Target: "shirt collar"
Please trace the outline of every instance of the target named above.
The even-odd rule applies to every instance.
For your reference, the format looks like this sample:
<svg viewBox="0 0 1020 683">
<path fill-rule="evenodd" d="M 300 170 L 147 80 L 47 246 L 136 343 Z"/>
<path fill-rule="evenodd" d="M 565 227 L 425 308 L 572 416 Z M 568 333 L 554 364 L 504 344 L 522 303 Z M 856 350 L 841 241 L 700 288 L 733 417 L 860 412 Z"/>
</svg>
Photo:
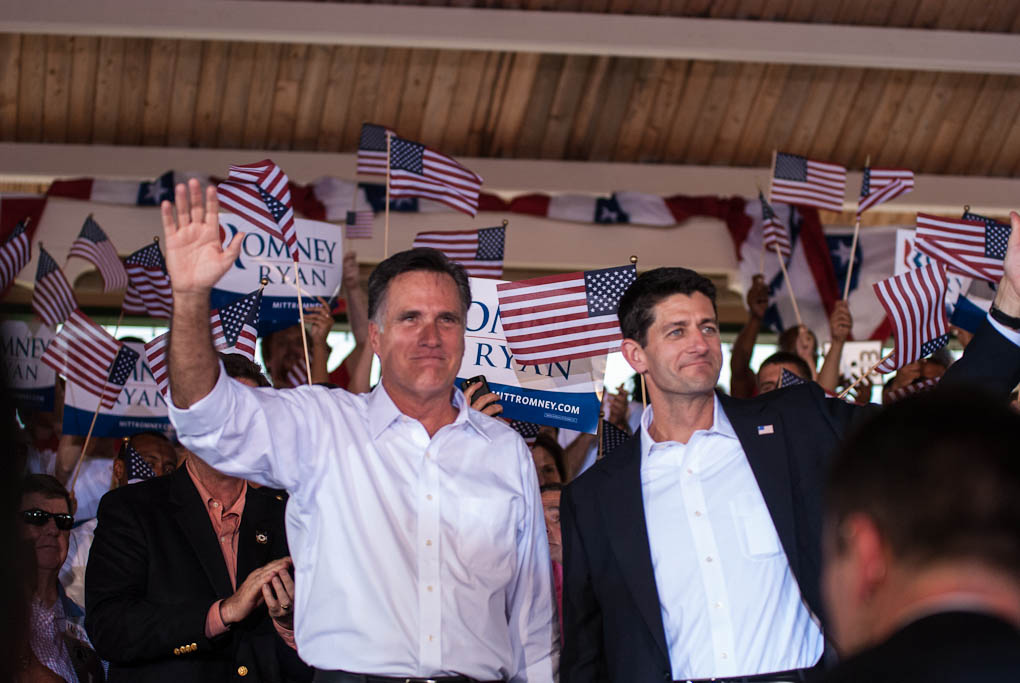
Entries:
<svg viewBox="0 0 1020 683">
<path fill-rule="evenodd" d="M 713 417 L 713 425 L 707 430 L 698 430 L 710 434 L 715 434 L 734 439 L 738 439 L 735 431 L 722 406 L 718 396 L 714 394 Z M 654 419 L 653 405 L 649 404 L 644 411 L 641 417 L 641 447 L 642 459 L 646 459 L 653 447 L 658 443 L 677 443 L 675 442 L 656 442 L 649 433 L 649 428 Z"/>
<path fill-rule="evenodd" d="M 201 481 L 190 464 L 190 458 L 185 461 L 185 467 L 203 502 L 208 507 L 211 501 L 215 500 L 214 496 Z M 245 481 L 238 479 L 239 493 L 231 508 L 222 510 L 222 514 L 242 514 L 245 505 L 246 491 L 247 486 Z M 222 506 L 222 501 L 218 501 Z"/>
<path fill-rule="evenodd" d="M 379 437 L 391 424 L 405 416 L 390 398 L 380 380 L 370 393 L 367 401 L 368 405 L 368 420 L 370 432 L 374 440 Z M 452 424 L 456 425 L 467 424 L 487 440 L 491 440 L 481 424 L 485 418 L 483 414 L 470 408 L 462 392 L 457 388 L 453 386 L 451 403 L 457 409 L 458 413 Z"/>
</svg>

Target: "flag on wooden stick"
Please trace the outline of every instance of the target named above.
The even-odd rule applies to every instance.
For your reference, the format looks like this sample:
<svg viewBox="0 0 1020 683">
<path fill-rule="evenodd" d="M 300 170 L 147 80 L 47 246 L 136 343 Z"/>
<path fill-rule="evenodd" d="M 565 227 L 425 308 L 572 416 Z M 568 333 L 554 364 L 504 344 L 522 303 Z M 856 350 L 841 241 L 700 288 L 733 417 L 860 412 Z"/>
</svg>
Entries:
<svg viewBox="0 0 1020 683">
<path fill-rule="evenodd" d="M 775 162 L 769 200 L 773 202 L 781 201 L 793 204 L 806 205 L 836 211 L 842 211 L 846 188 L 846 168 L 835 164 L 808 159 L 802 156 L 782 153 L 777 153 Z"/>
<path fill-rule="evenodd" d="M 124 266 L 111 242 L 90 214 L 86 219 L 78 236 L 72 244 L 67 257 L 81 257 L 96 266 L 100 273 L 104 282 L 104 292 L 125 288 L 128 284 L 128 278 Z"/>
<path fill-rule="evenodd" d="M 875 370 L 881 373 L 888 373 L 933 353 L 948 342 L 948 322 L 945 309 L 945 300 L 948 284 L 946 269 L 941 263 L 932 263 L 925 266 L 873 284 L 877 296 L 893 324 L 896 346 L 892 354 L 879 363 Z"/>
<path fill-rule="evenodd" d="M 129 278 L 129 283 L 122 306 L 125 313 L 136 315 L 146 315 L 156 318 L 169 319 L 172 312 L 172 290 L 164 259 L 158 243 L 154 241 L 125 258 L 125 265 Z"/>
<path fill-rule="evenodd" d="M 359 210 L 357 211 L 348 211 L 346 215 L 344 236 L 349 239 L 370 239 L 373 234 L 374 211 L 370 210 Z"/>
<path fill-rule="evenodd" d="M 26 231 L 25 221 L 21 221 L 14 230 L 0 249 L 0 291 L 6 290 L 30 259 L 30 244 L 29 237 Z"/>
<path fill-rule="evenodd" d="M 866 167 L 863 172 L 861 194 L 858 202 L 857 215 L 858 219 L 863 212 L 880 204 L 891 200 L 914 189 L 914 172 L 907 169 L 883 168 L 874 168 Z"/>
<path fill-rule="evenodd" d="M 1004 260 L 1011 229 L 1010 225 L 982 219 L 974 220 L 957 219 L 917 213 L 915 247 L 922 253 L 944 264 L 950 269 L 969 276 L 997 283 L 1003 275 Z"/>
<path fill-rule="evenodd" d="M 451 260 L 463 266 L 470 277 L 500 278 L 503 272 L 505 235 L 506 230 L 504 226 L 476 230 L 456 231 L 435 231 L 421 232 L 416 235 L 412 246 L 433 248 L 443 252 Z"/>
<path fill-rule="evenodd" d="M 241 216 L 274 237 L 285 242 L 292 258 L 295 263 L 299 261 L 294 213 L 287 175 L 272 160 L 266 159 L 257 163 L 231 166 L 228 179 L 217 186 L 217 198 L 224 207 Z"/>
<path fill-rule="evenodd" d="M 941 377 L 935 377 L 923 379 L 919 378 L 912 383 L 891 391 L 885 396 L 884 403 L 888 404 L 902 400 L 910 396 L 926 392 L 937 386 Z"/>
<path fill-rule="evenodd" d="M 359 140 L 356 171 L 360 174 L 371 175 L 386 175 L 387 169 L 387 134 L 396 138 L 396 133 L 390 129 L 376 124 L 363 123 Z"/>
<path fill-rule="evenodd" d="M 792 253 L 792 247 L 789 233 L 786 227 L 777 219 L 774 211 L 762 193 L 758 192 L 762 207 L 763 225 L 763 249 L 769 252 L 778 251 L 782 259 L 789 259 Z"/>
<path fill-rule="evenodd" d="M 40 244 L 39 251 L 39 258 L 32 301 L 32 307 L 46 325 L 56 325 L 67 319 L 78 306 L 72 290 L 65 276 L 57 263 Z"/>
<path fill-rule="evenodd" d="M 391 141 L 389 184 L 390 192 L 393 197 L 415 197 L 431 199 L 473 216 L 477 213 L 480 189 L 483 182 L 482 178 L 461 165 L 452 158 L 416 142 L 394 137 Z"/>
</svg>

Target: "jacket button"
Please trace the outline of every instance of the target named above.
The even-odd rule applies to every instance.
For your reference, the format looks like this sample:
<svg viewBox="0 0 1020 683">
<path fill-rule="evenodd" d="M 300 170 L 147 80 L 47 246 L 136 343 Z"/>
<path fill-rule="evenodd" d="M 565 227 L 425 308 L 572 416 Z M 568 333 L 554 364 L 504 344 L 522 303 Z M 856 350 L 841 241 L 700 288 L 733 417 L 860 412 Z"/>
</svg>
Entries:
<svg viewBox="0 0 1020 683">
<path fill-rule="evenodd" d="M 237 672 L 239 676 L 244 677 L 248 674 L 248 669 L 246 666 L 242 665 L 243 666 L 238 667 Z"/>
<path fill-rule="evenodd" d="M 182 653 L 181 652 L 180 648 L 174 648 L 173 653 L 176 655 L 174 656 L 178 656 Z"/>
<path fill-rule="evenodd" d="M 190 651 L 194 651 L 197 650 L 197 644 L 193 642 L 190 646 Z"/>
</svg>

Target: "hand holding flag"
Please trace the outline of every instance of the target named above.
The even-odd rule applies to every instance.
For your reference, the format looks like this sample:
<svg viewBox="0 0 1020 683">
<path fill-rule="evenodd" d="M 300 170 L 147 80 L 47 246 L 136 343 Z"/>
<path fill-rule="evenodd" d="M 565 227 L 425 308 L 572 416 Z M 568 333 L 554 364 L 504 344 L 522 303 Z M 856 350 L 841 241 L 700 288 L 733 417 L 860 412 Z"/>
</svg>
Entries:
<svg viewBox="0 0 1020 683">
<path fill-rule="evenodd" d="M 1020 214 L 1014 211 L 1010 213 L 1011 227 L 1011 232 L 1008 239 L 1003 265 L 1003 276 L 998 285 L 993 305 L 1008 316 L 1015 317 L 1020 317 Z"/>
</svg>

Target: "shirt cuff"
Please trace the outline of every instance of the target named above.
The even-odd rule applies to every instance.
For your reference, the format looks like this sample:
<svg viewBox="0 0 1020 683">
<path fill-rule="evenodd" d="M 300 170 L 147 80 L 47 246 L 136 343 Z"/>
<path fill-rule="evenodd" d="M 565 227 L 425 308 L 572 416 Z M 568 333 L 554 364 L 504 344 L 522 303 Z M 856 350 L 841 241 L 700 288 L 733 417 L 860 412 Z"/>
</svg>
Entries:
<svg viewBox="0 0 1020 683">
<path fill-rule="evenodd" d="M 1020 346 L 1020 331 L 1008 328 L 992 318 L 990 314 L 986 318 L 992 326 L 1003 336 L 1017 346 Z"/>
<path fill-rule="evenodd" d="M 228 626 L 223 622 L 220 610 L 222 600 L 217 600 L 210 608 L 207 614 L 205 625 L 205 636 L 210 639 L 228 632 Z"/>
<path fill-rule="evenodd" d="M 281 639 L 291 648 L 296 651 L 297 648 L 293 629 L 288 628 L 279 623 L 276 619 L 272 619 L 273 625 Z"/>
<path fill-rule="evenodd" d="M 169 418 L 179 435 L 200 435 L 207 434 L 221 428 L 231 414 L 229 397 L 230 393 L 229 378 L 224 368 L 222 361 L 218 361 L 218 378 L 212 390 L 206 395 L 186 409 L 179 408 L 174 403 L 168 386 L 166 400 Z"/>
</svg>

